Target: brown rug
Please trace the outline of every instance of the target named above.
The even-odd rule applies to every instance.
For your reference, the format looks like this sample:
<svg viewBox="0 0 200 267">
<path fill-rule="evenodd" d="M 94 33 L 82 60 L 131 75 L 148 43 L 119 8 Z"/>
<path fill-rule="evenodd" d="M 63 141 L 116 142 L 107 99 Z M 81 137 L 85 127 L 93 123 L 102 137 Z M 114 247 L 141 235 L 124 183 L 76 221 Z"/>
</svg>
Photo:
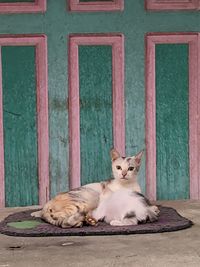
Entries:
<svg viewBox="0 0 200 267">
<path fill-rule="evenodd" d="M 192 226 L 193 224 L 191 221 L 181 216 L 175 209 L 167 207 L 159 207 L 160 211 L 159 218 L 157 222 L 149 223 L 145 223 L 134 226 L 111 226 L 105 223 L 99 223 L 98 226 L 84 226 L 80 228 L 73 228 L 63 229 L 59 227 L 49 224 L 45 222 L 40 219 L 31 217 L 31 213 L 36 210 L 31 210 L 15 213 L 10 215 L 1 222 L 0 223 L 0 233 L 12 236 L 38 237 L 45 236 L 75 236 L 108 235 L 123 235 L 136 234 L 157 233 L 168 232 L 180 230 L 185 229 Z"/>
</svg>

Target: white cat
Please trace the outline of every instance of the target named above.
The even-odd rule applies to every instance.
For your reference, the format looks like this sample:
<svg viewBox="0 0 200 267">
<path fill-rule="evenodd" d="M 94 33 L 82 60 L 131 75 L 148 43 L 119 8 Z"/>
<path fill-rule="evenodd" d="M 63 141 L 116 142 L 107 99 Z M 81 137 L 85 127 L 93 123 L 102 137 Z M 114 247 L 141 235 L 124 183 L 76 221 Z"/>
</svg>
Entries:
<svg viewBox="0 0 200 267">
<path fill-rule="evenodd" d="M 132 225 L 136 225 L 140 222 L 144 222 L 148 221 L 152 222 L 157 220 L 159 212 L 157 206 L 152 206 L 148 200 L 140 193 L 134 191 L 130 189 L 121 189 L 117 191 L 112 193 L 108 197 L 101 200 L 97 208 L 91 212 L 91 216 L 97 221 L 104 221 L 109 224 L 115 226 Z"/>
</svg>

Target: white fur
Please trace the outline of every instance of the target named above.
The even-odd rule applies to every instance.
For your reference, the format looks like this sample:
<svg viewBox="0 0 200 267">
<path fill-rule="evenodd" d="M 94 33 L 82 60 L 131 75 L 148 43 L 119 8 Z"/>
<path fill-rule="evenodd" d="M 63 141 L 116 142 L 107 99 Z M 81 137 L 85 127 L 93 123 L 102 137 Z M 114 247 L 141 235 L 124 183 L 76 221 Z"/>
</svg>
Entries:
<svg viewBox="0 0 200 267">
<path fill-rule="evenodd" d="M 95 220 L 100 220 L 104 219 L 104 221 L 112 225 L 136 225 L 140 221 L 145 221 L 150 214 L 156 217 L 157 216 L 156 211 L 152 210 L 154 206 L 147 206 L 144 201 L 144 198 L 136 193 L 129 189 L 122 189 L 113 193 L 108 197 L 102 200 L 97 208 L 91 213 Z M 130 218 L 126 218 L 126 214 L 135 213 L 135 217 Z"/>
</svg>

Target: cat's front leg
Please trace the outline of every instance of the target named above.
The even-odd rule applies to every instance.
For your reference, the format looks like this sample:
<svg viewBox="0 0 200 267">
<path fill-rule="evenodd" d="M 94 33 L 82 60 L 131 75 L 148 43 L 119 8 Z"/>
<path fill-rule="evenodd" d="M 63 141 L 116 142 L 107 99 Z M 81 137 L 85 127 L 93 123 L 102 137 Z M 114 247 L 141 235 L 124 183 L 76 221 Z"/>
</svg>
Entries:
<svg viewBox="0 0 200 267">
<path fill-rule="evenodd" d="M 42 216 L 42 210 L 40 210 L 38 211 L 32 212 L 31 215 L 32 217 L 41 218 Z"/>
<path fill-rule="evenodd" d="M 110 223 L 110 225 L 115 226 L 124 226 L 133 225 L 137 225 L 138 223 L 137 219 L 136 218 L 132 218 L 130 219 L 116 220 L 112 220 Z"/>
</svg>

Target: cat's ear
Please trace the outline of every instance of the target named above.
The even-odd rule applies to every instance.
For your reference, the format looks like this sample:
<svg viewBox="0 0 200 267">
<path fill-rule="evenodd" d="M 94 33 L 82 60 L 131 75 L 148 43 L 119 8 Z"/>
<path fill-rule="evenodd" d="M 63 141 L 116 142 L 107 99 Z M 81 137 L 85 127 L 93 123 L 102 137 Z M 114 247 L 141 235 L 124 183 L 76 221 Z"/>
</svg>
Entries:
<svg viewBox="0 0 200 267">
<path fill-rule="evenodd" d="M 141 159 L 143 155 L 144 151 L 145 150 L 142 150 L 134 156 L 134 159 L 137 165 L 139 166 L 141 163 Z"/>
<path fill-rule="evenodd" d="M 120 157 L 120 156 L 119 152 L 115 149 L 113 149 L 115 148 L 111 149 L 110 154 L 112 162 L 113 161 L 114 161 Z"/>
</svg>

